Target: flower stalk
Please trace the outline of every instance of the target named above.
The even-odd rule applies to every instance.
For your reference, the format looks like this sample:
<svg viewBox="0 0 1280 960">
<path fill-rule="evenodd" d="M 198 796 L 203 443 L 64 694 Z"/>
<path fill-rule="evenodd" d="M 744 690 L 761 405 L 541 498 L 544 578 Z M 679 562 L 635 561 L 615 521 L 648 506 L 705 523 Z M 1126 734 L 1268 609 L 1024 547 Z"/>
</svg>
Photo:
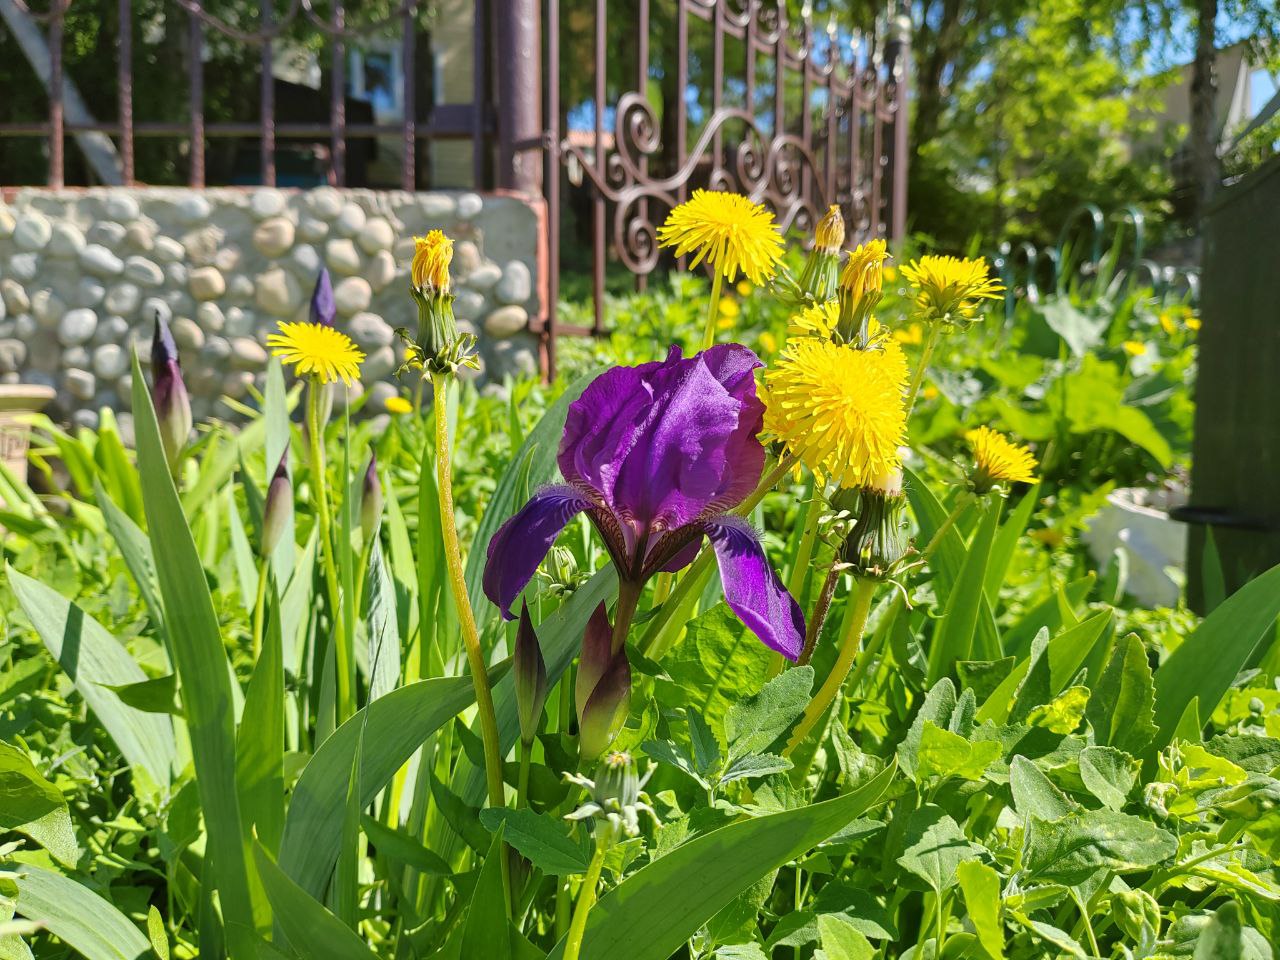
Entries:
<svg viewBox="0 0 1280 960">
<path fill-rule="evenodd" d="M 719 309 L 723 280 L 723 274 L 718 270 L 714 270 L 713 275 L 709 306 L 703 334 L 701 349 L 708 350 L 714 345 L 716 337 L 716 330 L 719 314 Z"/>
<path fill-rule="evenodd" d="M 596 891 L 601 875 L 607 848 L 604 844 L 597 843 L 582 884 L 579 890 L 563 952 L 563 960 L 579 960 L 588 917 L 596 901 Z"/>
</svg>

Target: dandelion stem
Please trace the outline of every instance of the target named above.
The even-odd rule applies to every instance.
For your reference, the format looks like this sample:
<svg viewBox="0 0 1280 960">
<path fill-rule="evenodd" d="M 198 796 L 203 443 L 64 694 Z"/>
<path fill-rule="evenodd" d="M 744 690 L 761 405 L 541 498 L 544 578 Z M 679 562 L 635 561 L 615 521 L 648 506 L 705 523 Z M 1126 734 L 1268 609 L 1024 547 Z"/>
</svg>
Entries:
<svg viewBox="0 0 1280 960">
<path fill-rule="evenodd" d="M 929 323 L 929 332 L 926 339 L 916 368 L 913 374 L 905 400 L 905 417 L 909 419 L 939 336 L 939 327 L 937 323 Z"/>
<path fill-rule="evenodd" d="M 563 960 L 579 960 L 584 935 L 588 916 L 596 901 L 596 891 L 602 871 L 605 854 L 605 845 L 597 843 L 596 848 L 579 892 L 572 919 L 565 942 L 565 948 L 562 955 Z"/>
<path fill-rule="evenodd" d="M 711 289 L 709 306 L 702 344 L 702 350 L 706 350 L 715 344 L 716 329 L 719 313 L 719 305 L 723 280 L 723 275 L 718 267 L 713 267 L 714 273 Z"/>
<path fill-rule="evenodd" d="M 837 662 L 816 695 L 812 698 L 791 738 L 783 752 L 783 756 L 790 756 L 808 736 L 833 702 L 850 671 L 860 648 L 877 582 L 870 579 L 855 580 L 856 585 L 852 600 L 854 607 L 846 622 Z"/>
<path fill-rule="evenodd" d="M 475 691 L 483 744 L 490 805 L 496 807 L 504 806 L 505 796 L 502 774 L 502 756 L 492 695 L 488 680 L 486 665 L 465 583 L 452 494 L 451 464 L 447 418 L 446 376 L 441 373 L 433 373 L 432 378 L 434 393 L 435 448 L 436 452 L 438 497 L 446 563 L 451 591 L 457 610 Z"/>
<path fill-rule="evenodd" d="M 324 386 L 314 379 L 308 387 L 307 423 L 310 452 L 313 498 L 316 512 L 324 573 L 329 599 L 335 649 L 337 703 L 336 718 L 339 725 L 355 713 L 353 683 L 353 658 L 340 609 L 340 592 L 332 539 L 332 525 L 328 495 L 328 486 L 323 443 L 323 424 L 321 413 Z"/>
<path fill-rule="evenodd" d="M 934 533 L 921 553 L 922 558 L 927 559 L 931 557 L 941 544 L 942 540 L 966 510 L 972 500 L 964 499 L 955 505 L 943 522 Z"/>
</svg>

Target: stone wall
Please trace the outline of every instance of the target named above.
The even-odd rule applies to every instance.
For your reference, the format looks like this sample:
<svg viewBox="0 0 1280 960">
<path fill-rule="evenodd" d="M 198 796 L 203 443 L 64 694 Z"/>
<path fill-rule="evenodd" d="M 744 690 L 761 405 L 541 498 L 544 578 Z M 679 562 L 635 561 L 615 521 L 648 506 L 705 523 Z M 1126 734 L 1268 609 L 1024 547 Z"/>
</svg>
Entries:
<svg viewBox="0 0 1280 960">
<path fill-rule="evenodd" d="M 524 329 L 540 298 L 537 264 L 540 211 L 537 202 L 512 195 L 440 192 L 420 193 L 335 190 L 105 188 L 84 190 L 21 189 L 0 202 L 0 383 L 42 383 L 58 391 L 49 412 L 56 417 L 92 426 L 101 407 L 126 408 L 130 391 L 129 346 L 136 343 L 145 363 L 156 311 L 171 319 L 197 418 L 231 415 L 219 397 L 241 398 L 265 375 L 265 337 L 281 319 L 306 319 L 313 284 L 322 265 L 331 271 L 341 326 L 367 353 L 362 388 L 371 392 L 366 408 L 379 412 L 386 398 L 405 388 L 394 379 L 402 355 L 392 328 L 416 326 L 416 312 L 406 288 L 414 235 L 439 227 L 455 239 L 453 274 L 460 327 L 480 335 L 481 377 L 498 380 L 505 374 L 532 375 L 537 369 L 536 339 Z"/>
</svg>

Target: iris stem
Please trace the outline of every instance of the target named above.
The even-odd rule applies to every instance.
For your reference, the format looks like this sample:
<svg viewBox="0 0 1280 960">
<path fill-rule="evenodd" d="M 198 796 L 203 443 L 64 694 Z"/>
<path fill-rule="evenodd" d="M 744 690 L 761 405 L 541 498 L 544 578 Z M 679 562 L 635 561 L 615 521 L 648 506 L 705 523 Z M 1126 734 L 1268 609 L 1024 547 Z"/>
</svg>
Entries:
<svg viewBox="0 0 1280 960">
<path fill-rule="evenodd" d="M 623 648 L 642 593 L 642 585 L 626 580 L 621 580 L 619 584 L 617 603 L 615 609 L 611 640 L 611 652 L 615 655 Z"/>
<path fill-rule="evenodd" d="M 605 855 L 605 847 L 597 842 L 596 848 L 579 892 L 572 919 L 565 942 L 565 948 L 562 955 L 563 960 L 579 960 L 587 919 L 596 899 L 596 891 L 602 871 Z"/>
<path fill-rule="evenodd" d="M 716 328 L 719 314 L 718 310 L 723 280 L 723 276 L 718 267 L 714 268 L 715 272 L 713 277 L 710 296 L 710 301 L 702 345 L 702 350 L 709 350 L 715 344 Z"/>
<path fill-rule="evenodd" d="M 323 440 L 323 419 L 321 415 L 324 385 L 313 379 L 308 388 L 307 424 L 310 453 L 314 507 L 316 511 L 324 573 L 329 599 L 335 649 L 336 683 L 337 700 L 336 718 L 338 726 L 355 713 L 353 683 L 353 658 L 340 609 L 340 592 L 332 539 L 332 523 L 328 498 L 327 474 Z"/>
<path fill-rule="evenodd" d="M 528 787 L 532 754 L 532 744 L 527 742 L 522 739 L 520 753 L 516 808 L 522 808 L 528 806 Z"/>
<path fill-rule="evenodd" d="M 807 706 L 800 722 L 783 752 L 783 756 L 790 756 L 808 736 L 833 702 L 850 671 L 860 648 L 877 582 L 870 579 L 855 580 L 856 584 L 853 599 L 854 608 L 847 620 L 837 661 L 820 689 Z"/>
<path fill-rule="evenodd" d="M 265 602 L 269 557 L 260 559 L 259 572 L 253 618 L 252 631 L 252 652 L 255 664 L 261 655 L 264 630 L 264 622 Z"/>
<path fill-rule="evenodd" d="M 905 401 L 905 416 L 909 419 L 939 336 L 939 328 L 937 323 L 931 323 L 918 363 L 912 377 Z"/>
<path fill-rule="evenodd" d="M 489 802 L 496 809 L 506 804 L 502 771 L 502 754 L 493 700 L 484 658 L 465 582 L 452 493 L 451 464 L 448 428 L 446 374 L 436 372 L 432 374 L 438 500 L 442 535 L 449 582 L 458 616 L 476 697 L 477 710 L 484 749 Z M 502 856 L 504 886 L 510 884 L 504 845 Z"/>
</svg>

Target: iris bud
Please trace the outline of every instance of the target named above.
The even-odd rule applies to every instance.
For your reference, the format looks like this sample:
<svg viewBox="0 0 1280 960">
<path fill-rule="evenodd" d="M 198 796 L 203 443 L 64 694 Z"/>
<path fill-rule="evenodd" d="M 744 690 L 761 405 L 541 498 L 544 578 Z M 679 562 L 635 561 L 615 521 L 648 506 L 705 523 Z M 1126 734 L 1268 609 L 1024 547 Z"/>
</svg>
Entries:
<svg viewBox="0 0 1280 960">
<path fill-rule="evenodd" d="M 625 647 L 614 655 L 607 670 L 599 680 L 583 708 L 579 731 L 579 751 L 582 758 L 587 759 L 601 756 L 613 741 L 625 722 L 629 711 L 631 691 L 631 675 Z"/>
<path fill-rule="evenodd" d="M 527 604 L 523 604 L 516 637 L 513 660 L 516 702 L 522 743 L 528 747 L 536 736 L 547 694 L 547 678 L 545 664 L 537 636 L 529 616 Z"/>
<path fill-rule="evenodd" d="M 380 523 L 383 509 L 382 491 L 377 472 L 376 453 L 371 451 L 370 459 L 362 482 L 360 522 L 364 543 L 368 544 L 376 534 Z"/>
<path fill-rule="evenodd" d="M 151 355 L 153 381 L 152 396 L 165 455 L 171 471 L 175 470 L 189 437 L 193 424 L 189 395 L 182 374 L 177 347 L 167 324 L 158 311 L 155 318 Z"/>
<path fill-rule="evenodd" d="M 575 707 L 578 720 L 581 726 L 584 709 L 597 684 L 608 668 L 612 659 L 611 640 L 612 630 L 605 605 L 602 601 L 590 617 L 584 635 L 575 684 Z"/>
<path fill-rule="evenodd" d="M 322 268 L 317 278 L 310 304 L 310 321 L 316 324 L 330 327 L 334 326 L 337 310 L 330 274 L 327 269 Z"/>
<path fill-rule="evenodd" d="M 265 500 L 260 545 L 260 556 L 266 557 L 272 554 L 281 540 L 286 529 L 292 505 L 293 496 L 291 482 L 287 467 L 288 453 L 286 449 L 270 481 Z"/>
</svg>

